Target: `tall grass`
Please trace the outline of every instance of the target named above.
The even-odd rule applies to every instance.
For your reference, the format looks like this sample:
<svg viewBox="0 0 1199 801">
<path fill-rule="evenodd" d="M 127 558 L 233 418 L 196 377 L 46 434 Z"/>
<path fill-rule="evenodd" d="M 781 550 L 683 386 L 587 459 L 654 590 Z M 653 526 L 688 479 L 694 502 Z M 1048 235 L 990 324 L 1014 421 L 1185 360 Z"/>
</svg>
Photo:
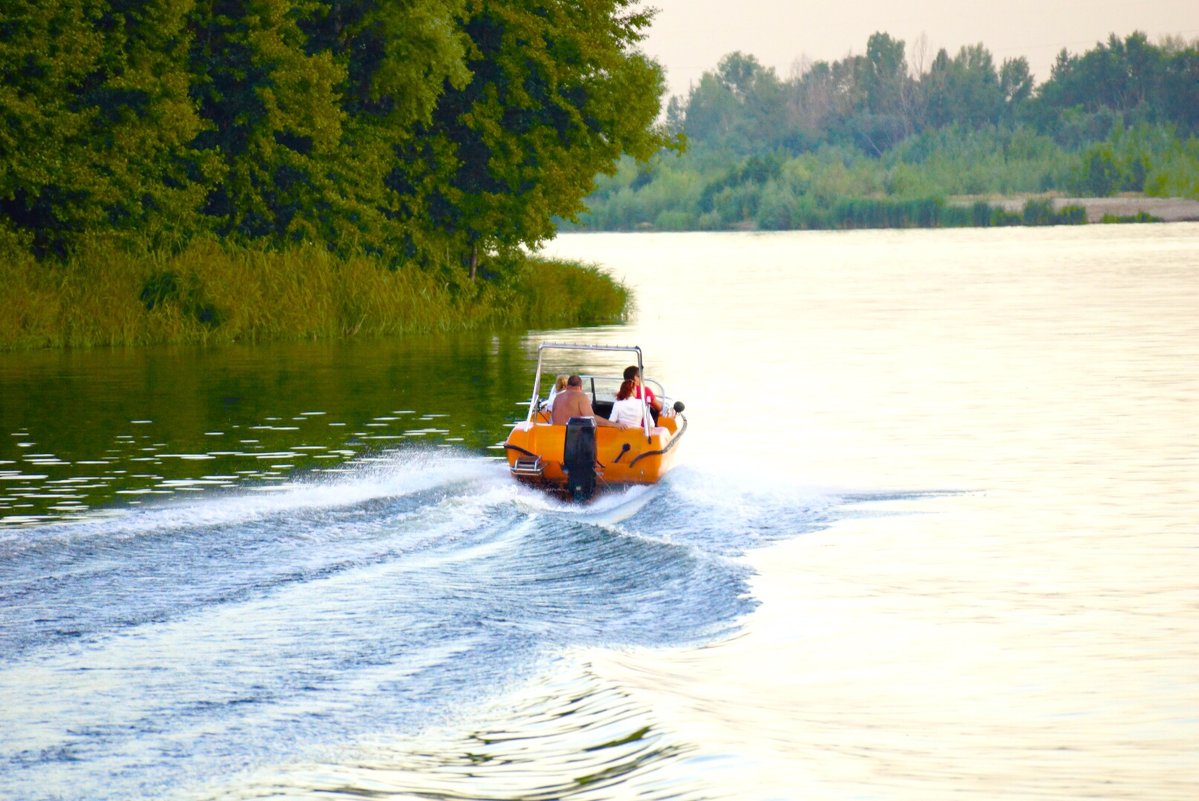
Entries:
<svg viewBox="0 0 1199 801">
<path fill-rule="evenodd" d="M 627 288 L 596 267 L 572 262 L 557 262 L 541 259 L 529 261 L 509 291 L 521 296 L 523 300 L 503 304 L 502 307 L 519 311 L 519 318 L 506 321 L 510 324 L 537 328 L 564 327 L 621 322 L 627 318 L 631 297 Z"/>
<path fill-rule="evenodd" d="M 273 340 L 395 336 L 486 328 L 575 326 L 619 321 L 626 313 L 628 290 L 595 268 L 528 258 L 511 259 L 492 280 L 472 282 L 450 270 L 391 269 L 366 256 L 341 259 L 316 245 L 281 252 L 229 247 L 214 241 L 196 241 L 178 253 L 132 253 L 100 238 L 87 243 L 64 263 L 39 262 L 16 247 L 0 248 L 0 350 L 141 345 L 163 343 L 216 344 Z"/>
<path fill-rule="evenodd" d="M 1049 198 L 1035 198 L 1027 201 L 1022 210 L 1007 211 L 1004 206 L 977 201 L 969 205 L 953 204 L 940 197 L 909 199 L 877 198 L 844 198 L 826 206 L 807 199 L 768 194 L 756 221 L 758 227 L 767 230 L 917 228 L 982 227 L 1084 224 L 1086 219 L 1085 207 L 1070 204 L 1057 209 Z"/>
</svg>

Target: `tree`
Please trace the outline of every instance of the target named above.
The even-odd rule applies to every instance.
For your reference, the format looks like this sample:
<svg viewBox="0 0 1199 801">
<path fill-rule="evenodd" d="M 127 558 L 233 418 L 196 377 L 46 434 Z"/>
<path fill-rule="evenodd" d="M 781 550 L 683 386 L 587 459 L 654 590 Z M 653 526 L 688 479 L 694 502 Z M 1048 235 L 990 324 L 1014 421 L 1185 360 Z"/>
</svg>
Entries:
<svg viewBox="0 0 1199 801">
<path fill-rule="evenodd" d="M 905 43 L 884 33 L 875 33 L 868 40 L 866 59 L 859 63 L 862 68 L 860 80 L 864 91 L 864 102 L 856 116 L 855 125 L 858 135 L 866 142 L 868 151 L 877 156 L 911 134 L 913 127 L 910 111 L 910 94 L 907 62 L 904 53 Z"/>
<path fill-rule="evenodd" d="M 858 96 L 853 68 L 845 69 L 845 62 L 838 61 L 831 64 L 820 60 L 805 70 L 785 88 L 788 115 L 786 127 L 793 138 L 809 147 L 828 137 L 831 131 L 843 126 L 843 122 L 853 113 Z"/>
<path fill-rule="evenodd" d="M 701 142 L 711 145 L 724 142 L 730 138 L 740 111 L 737 99 L 731 87 L 721 80 L 717 73 L 705 72 L 701 77 L 699 83 L 690 90 L 686 107 L 684 129 L 689 141 Z"/>
<path fill-rule="evenodd" d="M 956 111 L 956 121 L 969 127 L 976 128 L 997 122 L 1002 106 L 1002 96 L 999 80 L 991 53 L 981 44 L 962 47 L 949 66 L 945 90 L 948 102 Z"/>
<path fill-rule="evenodd" d="M 870 36 L 867 45 L 867 68 L 864 78 L 867 108 L 874 114 L 901 114 L 904 108 L 904 97 L 907 80 L 907 63 L 904 53 L 905 45 L 903 41 L 894 39 L 887 34 L 879 32 Z"/>
<path fill-rule="evenodd" d="M 668 134 L 675 136 L 684 133 L 686 113 L 686 109 L 680 97 L 676 96 L 672 96 L 668 102 L 666 110 L 666 129 Z"/>
<path fill-rule="evenodd" d="M 412 210 L 421 209 L 453 249 L 465 255 L 473 279 L 482 252 L 505 252 L 521 245 L 535 246 L 554 235 L 554 216 L 573 220 L 584 209 L 583 198 L 595 188 L 595 175 L 614 172 L 623 152 L 644 161 L 672 140 L 655 123 L 665 86 L 660 67 L 635 49 L 652 17 L 629 0 L 596 0 L 585 4 L 563 0 L 520 0 L 504 3 L 468 0 L 462 27 L 469 40 L 467 66 L 473 76 L 463 88 L 446 87 L 428 124 L 418 128 L 418 135 L 399 149 L 400 157 L 424 165 L 424 176 L 409 176 L 404 186 Z"/>
<path fill-rule="evenodd" d="M 1157 117 L 1163 106 L 1168 105 L 1165 88 L 1167 67 L 1162 51 L 1150 44 L 1143 33 L 1135 32 L 1122 40 L 1113 34 L 1106 43 L 1098 43 L 1094 49 L 1080 56 L 1073 56 L 1063 49 L 1054 65 L 1050 80 L 1041 88 L 1039 102 L 1042 107 L 1042 119 L 1075 107 L 1092 114 L 1103 111 L 1115 112 L 1124 117 Z"/>
<path fill-rule="evenodd" d="M 330 225 L 340 219 L 341 188 L 326 168 L 339 152 L 344 117 L 337 89 L 345 79 L 345 67 L 335 62 L 329 50 L 310 52 L 308 38 L 300 24 L 316 11 L 312 4 L 297 5 L 289 0 L 199 0 L 192 15 L 195 34 L 190 56 L 193 96 L 208 126 L 192 142 L 199 154 L 221 159 L 225 173 L 208 194 L 205 209 L 218 233 L 246 240 L 263 239 L 274 243 L 335 240 L 338 232 Z"/>
<path fill-rule="evenodd" d="M 687 104 L 684 129 L 688 138 L 711 146 L 724 148 L 739 154 L 781 145 L 787 137 L 789 111 L 786 91 L 772 68 L 763 67 L 755 57 L 736 52 L 723 56 L 714 72 L 704 72 L 699 84 L 690 91 Z"/>
<path fill-rule="evenodd" d="M 933 128 L 957 123 L 973 129 L 998 122 L 1003 108 L 1004 96 L 991 54 L 982 44 L 962 47 L 952 60 L 944 49 L 938 52 L 927 74 L 920 80 L 926 106 L 926 123 Z M 1016 79 L 1019 67 L 1010 67 L 1012 79 Z"/>
<path fill-rule="evenodd" d="M 399 159 L 401 150 L 418 151 L 413 142 L 419 126 L 428 126 L 445 88 L 462 89 L 472 76 L 465 63 L 469 41 L 460 26 L 466 0 L 406 0 L 402 3 L 373 0 L 344 0 L 325 4 L 322 12 L 300 22 L 307 34 L 309 51 L 328 51 L 344 73 L 344 81 L 336 87 L 344 115 L 339 151 L 329 168 L 340 191 L 341 232 L 347 250 L 353 243 L 396 261 L 432 249 L 433 232 L 415 223 L 424 213 L 423 207 L 412 208 L 413 185 L 429 174 L 424 165 Z"/>
<path fill-rule="evenodd" d="M 1164 118 L 1177 122 L 1183 132 L 1199 136 L 1199 42 L 1192 42 L 1189 46 L 1177 41 L 1163 47 L 1164 60 L 1161 91 L 1158 96 Z"/>
<path fill-rule="evenodd" d="M 951 64 L 947 51 L 942 47 L 935 55 L 928 72 L 920 78 L 920 88 L 925 114 L 922 127 L 940 128 L 952 123 L 956 117 L 949 91 Z"/>
<path fill-rule="evenodd" d="M 1106 143 L 1096 143 L 1086 150 L 1072 176 L 1072 189 L 1081 194 L 1098 197 L 1110 196 L 1118 186 L 1119 174 L 1111 146 Z"/>
<path fill-rule="evenodd" d="M 114 0 L 108 3 L 71 0 L 48 3 L 9 0 L 0 29 L 0 216 L 41 255 L 63 255 L 83 233 L 97 230 L 170 241 L 192 227 L 211 164 L 192 155 L 187 147 L 203 124 L 189 99 L 184 55 L 189 37 L 186 17 L 191 0 Z"/>
<path fill-rule="evenodd" d="M 1027 59 L 1023 57 L 1012 59 L 1005 59 L 1000 69 L 999 76 L 999 83 L 1003 106 L 1003 116 L 1010 121 L 1015 120 L 1023 107 L 1031 98 L 1034 87 L 1034 82 Z"/>
</svg>

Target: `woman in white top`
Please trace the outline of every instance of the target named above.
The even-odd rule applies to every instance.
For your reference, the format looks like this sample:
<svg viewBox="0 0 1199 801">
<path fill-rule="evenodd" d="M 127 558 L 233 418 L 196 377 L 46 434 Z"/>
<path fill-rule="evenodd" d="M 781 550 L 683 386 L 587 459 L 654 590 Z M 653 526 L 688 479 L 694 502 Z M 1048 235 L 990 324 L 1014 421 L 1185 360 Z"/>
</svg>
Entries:
<svg viewBox="0 0 1199 801">
<path fill-rule="evenodd" d="M 625 380 L 621 385 L 611 412 L 608 419 L 622 428 L 643 427 L 645 409 L 642 399 L 635 397 L 636 385 L 633 380 Z"/>
</svg>

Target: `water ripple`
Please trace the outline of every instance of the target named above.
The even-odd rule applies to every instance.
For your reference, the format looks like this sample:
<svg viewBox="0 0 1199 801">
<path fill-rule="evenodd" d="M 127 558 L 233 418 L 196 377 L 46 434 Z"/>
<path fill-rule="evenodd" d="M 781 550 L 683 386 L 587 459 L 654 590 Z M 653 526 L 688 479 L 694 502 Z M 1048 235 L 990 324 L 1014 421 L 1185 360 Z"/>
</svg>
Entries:
<svg viewBox="0 0 1199 801">
<path fill-rule="evenodd" d="M 513 483 L 495 459 L 401 451 L 362 462 L 342 474 L 292 483 L 272 493 L 207 494 L 192 502 L 170 502 L 75 523 L 28 528 L 0 543 L 0 629 L 3 633 L 0 696 L 21 701 L 0 705 L 0 770 L 25 799 L 77 797 L 81 786 L 90 798 L 161 797 L 165 787 L 198 786 L 212 776 L 260 769 L 300 754 L 347 748 L 381 732 L 418 732 L 518 687 L 572 649 L 700 643 L 728 633 L 755 605 L 748 590 L 749 570 L 737 557 L 750 542 L 693 523 L 713 517 L 683 483 L 614 493 L 585 508 L 561 503 Z M 562 783 L 521 789 L 522 797 L 591 797 L 682 752 L 609 688 L 601 693 L 589 685 L 531 703 L 530 727 L 565 720 L 572 735 L 561 751 Z M 481 729 L 472 739 L 470 757 L 452 756 L 448 766 L 545 763 L 546 754 L 525 754 L 539 738 Z M 821 515 L 791 501 L 774 509 L 798 530 Z"/>
<path fill-rule="evenodd" d="M 398 734 L 369 743 L 360 743 L 323 761 L 287 765 L 262 771 L 229 786 L 208 788 L 194 795 L 195 801 L 236 801 L 240 799 L 288 799 L 396 797 L 475 801 L 502 799 L 533 801 L 606 799 L 614 796 L 685 801 L 706 796 L 680 779 L 695 758 L 696 747 L 661 727 L 652 712 L 613 684 L 598 677 L 577 653 L 570 665 L 558 665 L 554 678 L 528 684 L 506 696 L 504 705 L 475 712 L 473 728 L 445 725 L 425 730 L 417 736 Z"/>
</svg>

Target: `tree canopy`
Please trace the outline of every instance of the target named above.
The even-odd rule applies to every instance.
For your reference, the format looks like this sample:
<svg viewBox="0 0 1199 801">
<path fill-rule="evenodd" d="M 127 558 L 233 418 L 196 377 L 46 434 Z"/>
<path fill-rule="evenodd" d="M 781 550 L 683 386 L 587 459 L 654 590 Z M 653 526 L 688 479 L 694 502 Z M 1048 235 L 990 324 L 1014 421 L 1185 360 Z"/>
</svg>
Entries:
<svg viewBox="0 0 1199 801">
<path fill-rule="evenodd" d="M 469 43 L 465 62 L 472 80 L 446 90 L 427 123 L 417 126 L 417 133 L 402 150 L 404 164 L 433 167 L 420 187 L 410 182 L 410 205 L 426 214 L 437 231 L 449 234 L 458 248 L 470 254 L 472 275 L 480 248 L 502 250 L 543 241 L 554 235 L 553 217 L 574 218 L 584 207 L 581 200 L 594 188 L 595 175 L 614 172 L 622 153 L 646 160 L 667 143 L 663 133 L 648 125 L 657 116 L 665 84 L 658 66 L 637 52 L 626 52 L 624 42 L 637 40 L 650 19 L 646 12 L 613 13 L 612 4 L 560 2 L 523 5 L 469 0 L 462 26 Z"/>
<path fill-rule="evenodd" d="M 1026 123 L 1042 134 L 1057 137 L 1083 119 L 1093 126 L 1107 126 L 1099 135 L 1106 136 L 1114 121 L 1175 125 L 1182 136 L 1199 135 L 1199 45 L 1172 40 L 1154 46 L 1139 32 L 1122 39 L 1114 35 L 1086 53 L 1074 55 L 1062 50 L 1047 80 L 1037 87 L 1026 58 L 1010 58 L 998 63 L 983 44 L 964 45 L 953 55 L 941 48 L 926 67 L 909 61 L 905 43 L 879 31 L 868 38 L 865 55 L 850 55 L 838 61 L 810 63 L 784 81 L 750 55 L 738 52 L 727 55 L 693 87 L 686 98 L 672 99 L 670 121 L 697 148 L 718 148 L 743 155 L 777 147 L 795 154 L 826 145 L 847 145 L 877 157 L 916 134 L 949 126 L 972 130 Z"/>
<path fill-rule="evenodd" d="M 272 246 L 316 242 L 340 253 L 369 252 L 393 262 L 445 263 L 537 243 L 553 234 L 552 219 L 576 216 L 598 173 L 613 172 L 623 153 L 645 159 L 673 140 L 656 122 L 664 86 L 660 67 L 637 49 L 652 16 L 631 0 L 400 0 L 10 0 L 0 25 L 0 239 L 45 256 L 62 256 L 95 234 L 171 248 L 202 234 Z"/>
<path fill-rule="evenodd" d="M 670 130 L 684 134 L 689 148 L 682 158 L 660 157 L 645 165 L 625 164 L 615 180 L 602 180 L 582 224 L 600 229 L 716 229 L 828 227 L 870 225 L 1014 224 L 1017 220 L 1004 205 L 985 209 L 979 196 L 1064 194 L 1098 196 L 1127 192 L 1199 198 L 1199 44 L 1170 38 L 1154 45 L 1138 32 L 1123 38 L 1114 35 L 1080 55 L 1061 51 L 1047 80 L 1038 86 L 1025 58 L 996 59 L 981 43 L 938 52 L 927 63 L 919 42 L 913 54 L 905 42 L 880 31 L 869 37 L 864 52 L 831 62 L 801 63 L 785 80 L 752 56 L 738 51 L 724 56 L 686 95 L 669 100 L 665 120 Z M 1021 219 L 1053 221 L 1039 204 Z"/>
</svg>

